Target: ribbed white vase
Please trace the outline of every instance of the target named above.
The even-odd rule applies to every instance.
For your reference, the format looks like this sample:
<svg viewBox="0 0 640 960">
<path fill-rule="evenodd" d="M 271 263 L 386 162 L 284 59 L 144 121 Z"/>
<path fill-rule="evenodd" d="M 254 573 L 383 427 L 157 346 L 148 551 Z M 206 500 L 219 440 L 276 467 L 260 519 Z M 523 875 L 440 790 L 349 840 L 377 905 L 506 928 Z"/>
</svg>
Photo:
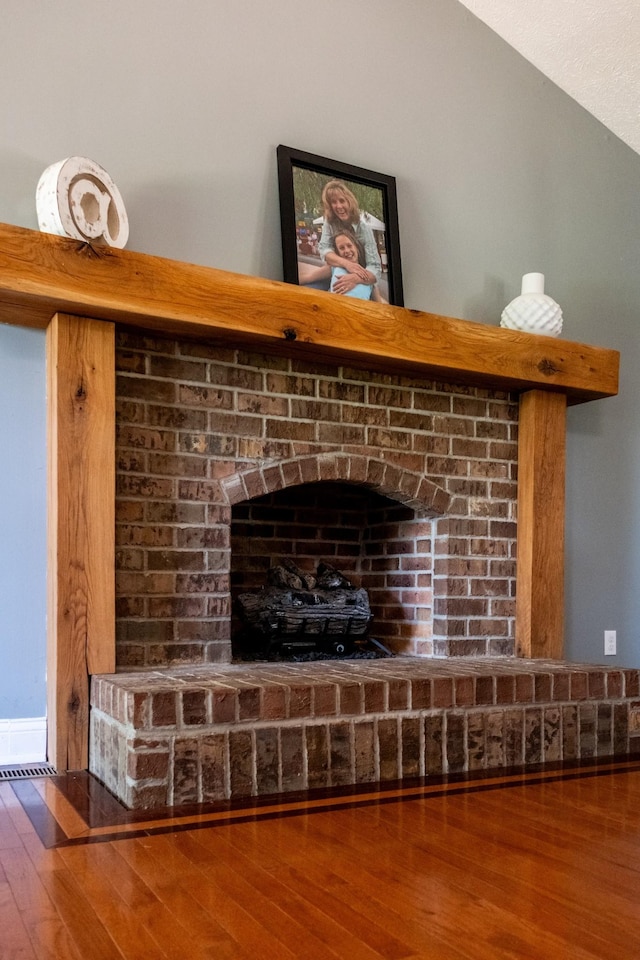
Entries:
<svg viewBox="0 0 640 960">
<path fill-rule="evenodd" d="M 502 312 L 500 326 L 504 328 L 552 336 L 558 336 L 562 329 L 562 311 L 559 305 L 549 296 L 544 293 L 544 275 L 540 273 L 530 273 L 524 275 L 522 279 L 522 294 L 509 303 Z"/>
</svg>

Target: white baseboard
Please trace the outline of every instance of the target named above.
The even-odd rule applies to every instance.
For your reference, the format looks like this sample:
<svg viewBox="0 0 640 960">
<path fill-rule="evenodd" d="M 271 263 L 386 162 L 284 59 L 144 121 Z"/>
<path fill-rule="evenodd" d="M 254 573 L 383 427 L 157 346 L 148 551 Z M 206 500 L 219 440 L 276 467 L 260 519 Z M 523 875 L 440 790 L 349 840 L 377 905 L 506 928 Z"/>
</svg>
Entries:
<svg viewBox="0 0 640 960">
<path fill-rule="evenodd" d="M 20 719 L 0 720 L 0 766 L 30 763 L 38 763 L 46 761 L 46 717 Z"/>
</svg>

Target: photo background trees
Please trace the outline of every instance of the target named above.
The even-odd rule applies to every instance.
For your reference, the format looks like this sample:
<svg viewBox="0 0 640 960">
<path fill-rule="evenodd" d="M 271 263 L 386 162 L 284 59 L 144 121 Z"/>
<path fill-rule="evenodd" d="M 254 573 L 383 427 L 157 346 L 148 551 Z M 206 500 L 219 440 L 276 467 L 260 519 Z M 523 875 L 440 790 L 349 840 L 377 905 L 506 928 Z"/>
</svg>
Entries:
<svg viewBox="0 0 640 960">
<path fill-rule="evenodd" d="M 361 212 L 367 212 L 384 222 L 383 193 L 381 189 L 342 178 L 338 176 L 325 174 L 315 171 L 292 166 L 295 212 L 296 220 L 312 220 L 323 215 L 323 210 L 321 197 L 323 188 L 328 181 L 335 179 L 341 179 L 356 196 Z"/>
</svg>

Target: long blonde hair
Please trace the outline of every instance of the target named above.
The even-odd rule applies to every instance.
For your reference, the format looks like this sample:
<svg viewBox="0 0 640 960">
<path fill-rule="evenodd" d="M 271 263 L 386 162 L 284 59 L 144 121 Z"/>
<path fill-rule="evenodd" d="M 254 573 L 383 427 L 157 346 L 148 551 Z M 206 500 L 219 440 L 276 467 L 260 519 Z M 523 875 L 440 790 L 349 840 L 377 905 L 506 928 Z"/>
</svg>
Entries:
<svg viewBox="0 0 640 960">
<path fill-rule="evenodd" d="M 356 225 L 360 219 L 360 210 L 358 202 L 355 196 L 342 180 L 332 180 L 325 185 L 322 192 L 322 200 L 325 221 L 331 224 L 342 222 L 335 215 L 331 205 L 331 201 L 334 196 L 339 193 L 344 195 L 349 204 L 349 222 Z"/>
</svg>

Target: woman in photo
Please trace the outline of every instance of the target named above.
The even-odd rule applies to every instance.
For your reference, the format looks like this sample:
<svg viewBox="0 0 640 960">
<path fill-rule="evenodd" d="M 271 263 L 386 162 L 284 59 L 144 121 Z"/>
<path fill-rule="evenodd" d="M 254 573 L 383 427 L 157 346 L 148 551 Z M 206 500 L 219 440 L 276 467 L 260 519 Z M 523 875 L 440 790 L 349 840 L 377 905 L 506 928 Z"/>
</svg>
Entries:
<svg viewBox="0 0 640 960">
<path fill-rule="evenodd" d="M 358 281 L 372 286 L 381 278 L 382 270 L 380 258 L 372 229 L 363 219 L 356 197 L 343 181 L 331 180 L 325 186 L 322 192 L 322 200 L 324 219 L 319 246 L 319 253 L 325 263 L 332 267 L 340 267 L 356 277 Z M 361 245 L 364 253 L 364 263 L 340 257 L 334 245 L 334 238 L 338 231 L 350 230 Z"/>
<path fill-rule="evenodd" d="M 367 300 L 375 300 L 379 302 L 386 302 L 379 292 L 377 284 L 365 281 L 353 270 L 341 265 L 346 262 L 351 267 L 358 266 L 362 268 L 367 277 L 372 276 L 366 268 L 366 255 L 363 245 L 350 230 L 340 229 L 333 235 L 333 250 L 340 261 L 340 265 L 332 266 L 330 290 L 335 293 Z"/>
</svg>

